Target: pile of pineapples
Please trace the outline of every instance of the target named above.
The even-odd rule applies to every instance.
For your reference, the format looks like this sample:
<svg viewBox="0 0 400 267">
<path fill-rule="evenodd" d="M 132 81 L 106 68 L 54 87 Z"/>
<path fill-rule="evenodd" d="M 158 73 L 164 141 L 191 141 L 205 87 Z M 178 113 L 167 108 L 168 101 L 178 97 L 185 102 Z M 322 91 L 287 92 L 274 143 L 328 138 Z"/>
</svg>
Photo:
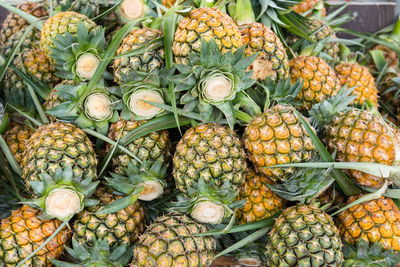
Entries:
<svg viewBox="0 0 400 267">
<path fill-rule="evenodd" d="M 400 21 L 372 35 L 347 30 L 342 25 L 355 17 L 342 11 L 345 7 L 327 9 L 321 0 L 158 0 L 97 1 L 93 0 L 50 0 L 24 3 L 16 7 L 0 1 L 0 6 L 10 11 L 0 30 L 0 266 L 209 266 L 221 263 L 218 256 L 229 255 L 243 266 L 395 266 L 400 260 L 400 134 L 398 127 L 400 120 Z M 342 39 L 343 33 L 351 34 L 353 39 Z"/>
</svg>

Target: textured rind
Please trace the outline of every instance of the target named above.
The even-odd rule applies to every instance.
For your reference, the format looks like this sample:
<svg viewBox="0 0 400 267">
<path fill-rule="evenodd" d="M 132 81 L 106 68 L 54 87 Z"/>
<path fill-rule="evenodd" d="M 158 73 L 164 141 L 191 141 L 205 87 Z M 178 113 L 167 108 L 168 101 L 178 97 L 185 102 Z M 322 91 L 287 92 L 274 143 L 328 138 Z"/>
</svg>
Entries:
<svg viewBox="0 0 400 267">
<path fill-rule="evenodd" d="M 331 123 L 327 126 L 326 135 L 327 145 L 330 151 L 336 153 L 336 160 L 346 162 L 371 162 L 389 165 L 395 164 L 396 158 L 396 150 L 399 150 L 399 137 L 398 132 L 390 128 L 390 126 L 384 123 L 382 119 L 368 111 L 353 108 L 351 110 L 338 114 Z M 352 178 L 356 180 L 361 185 L 370 187 L 379 188 L 383 185 L 385 179 L 355 170 L 350 170 L 349 172 Z"/>
<path fill-rule="evenodd" d="M 378 106 L 378 90 L 375 84 L 375 80 L 372 75 L 369 71 L 367 67 L 360 65 L 356 63 L 341 63 L 334 68 L 340 81 L 341 86 L 347 86 L 347 88 L 354 88 L 352 95 L 358 96 L 353 103 L 357 105 L 362 105 L 366 100 L 370 101 L 373 105 Z"/>
<path fill-rule="evenodd" d="M 87 208 L 78 214 L 75 222 L 73 226 L 74 232 L 74 237 L 81 243 L 93 245 L 94 239 L 105 239 L 109 242 L 109 246 L 125 244 L 131 244 L 135 242 L 143 232 L 145 227 L 144 218 L 144 209 L 138 201 L 133 204 L 128 206 L 121 210 L 113 213 L 101 215 L 95 213 L 99 210 L 99 209 L 122 197 L 114 195 L 106 191 L 105 187 L 99 187 L 94 195 L 99 199 L 100 204 Z"/>
<path fill-rule="evenodd" d="M 2 220 L 0 226 L 0 263 L 7 267 L 15 266 L 35 250 L 48 238 L 53 234 L 61 223 L 59 220 L 43 220 L 38 217 L 40 211 L 27 206 L 23 206 L 18 209 L 13 211 L 10 217 Z M 24 266 L 32 266 L 36 267 L 53 266 L 48 259 L 56 259 L 64 252 L 64 246 L 68 243 L 71 233 L 68 227 L 64 227 L 49 243 L 34 256 L 25 262 Z"/>
<path fill-rule="evenodd" d="M 267 262 L 266 266 L 272 267 L 279 266 L 336 266 L 340 267 L 343 261 L 342 244 L 338 230 L 334 224 L 331 217 L 319 208 L 309 205 L 300 204 L 285 209 L 275 222 L 269 235 L 269 241 L 266 247 L 265 255 L 267 258 Z"/>
<path fill-rule="evenodd" d="M 8 129 L 4 134 L 4 138 L 11 152 L 13 153 L 14 157 L 18 163 L 21 163 L 23 155 L 26 149 L 26 143 L 27 141 L 33 133 L 34 131 L 28 126 L 23 124 L 19 124 L 17 123 Z"/>
<path fill-rule="evenodd" d="M 152 161 L 161 160 L 167 165 L 170 159 L 170 143 L 169 132 L 165 130 L 150 133 L 135 140 L 125 147 L 142 161 Z M 111 124 L 109 130 L 108 137 L 115 141 L 116 141 L 128 134 L 131 131 L 143 124 L 146 121 L 130 121 L 120 120 Z M 120 174 L 125 174 L 125 169 L 128 165 L 129 162 L 133 161 L 139 163 L 138 161 L 127 154 L 121 151 L 115 153 L 112 159 L 111 166 L 113 172 Z M 106 148 L 107 152 L 112 149 L 112 145 L 107 144 Z"/>
<path fill-rule="evenodd" d="M 400 211 L 392 199 L 382 196 L 379 198 L 361 203 L 347 209 L 339 214 L 337 218 L 337 225 L 343 240 L 351 244 L 355 244 L 358 240 L 363 239 L 371 243 L 379 243 L 386 249 L 392 249 L 396 251 L 400 251 Z M 350 197 L 346 204 L 347 205 L 357 200 L 362 195 Z"/>
<path fill-rule="evenodd" d="M 12 12 L 9 13 L 5 19 L 1 27 L 0 32 L 0 45 L 4 44 L 11 36 L 19 32 L 23 32 L 29 24 L 28 22 L 18 15 Z M 47 12 L 40 2 L 39 3 L 31 2 L 26 2 L 16 7 L 23 11 L 38 18 L 40 18 L 48 15 Z"/>
<path fill-rule="evenodd" d="M 148 73 L 152 71 L 161 69 L 164 65 L 164 50 L 162 46 L 156 50 L 149 50 L 142 54 L 141 55 L 125 57 L 115 59 L 113 65 L 115 81 L 120 84 L 124 82 L 125 78 L 137 71 Z M 119 55 L 130 52 L 141 47 L 158 38 L 162 37 L 161 31 L 148 28 L 142 28 L 138 29 L 134 29 L 125 37 L 117 51 L 117 55 Z"/>
<path fill-rule="evenodd" d="M 198 267 L 210 266 L 215 255 L 216 246 L 216 242 L 213 236 L 193 236 L 207 231 L 206 225 L 198 223 L 189 217 L 184 215 L 173 213 L 157 218 L 155 222 L 148 227 L 134 248 L 134 257 L 131 266 L 139 267 L 143 266 L 150 267 L 160 266 L 165 267 L 179 266 Z"/>
<path fill-rule="evenodd" d="M 91 20 L 84 15 L 71 11 L 61 12 L 49 18 L 44 24 L 41 33 L 41 48 L 45 51 L 46 55 L 50 55 L 49 47 L 54 47 L 53 39 L 60 35 L 63 35 L 67 32 L 73 35 L 77 35 L 78 25 L 79 23 L 83 23 L 86 28 L 90 31 L 96 27 L 96 23 Z"/>
<path fill-rule="evenodd" d="M 281 210 L 285 204 L 286 201 L 274 193 L 267 185 L 269 184 L 273 184 L 273 182 L 265 176 L 256 174 L 251 168 L 246 173 L 246 179 L 245 184 L 241 187 L 239 195 L 237 199 L 240 200 L 245 200 L 244 206 L 237 210 L 236 216 L 239 223 L 243 224 L 258 221 L 272 216 Z"/>
<path fill-rule="evenodd" d="M 226 14 L 216 8 L 199 8 L 190 12 L 189 15 L 181 20 L 175 33 L 174 41 L 172 49 L 175 58 L 175 62 L 179 64 L 184 64 L 188 62 L 188 56 L 193 52 L 200 52 L 201 39 L 209 40 L 212 39 L 218 44 L 222 52 L 234 51 L 242 45 L 242 39 L 238 28 L 234 21 Z"/>
<path fill-rule="evenodd" d="M 294 168 L 268 168 L 271 166 L 279 164 L 284 164 L 310 161 L 314 153 L 315 148 L 310 137 L 294 112 L 294 108 L 287 105 L 276 105 L 253 119 L 246 128 L 243 137 L 244 143 L 250 159 L 258 172 L 263 174 L 275 181 L 285 181 L 294 172 Z"/>
<path fill-rule="evenodd" d="M 297 4 L 291 7 L 293 11 L 300 14 L 304 13 L 313 9 L 317 4 L 322 3 L 324 3 L 320 0 L 302 0 Z M 322 14 L 320 15 L 325 16 L 326 14 L 326 10 L 324 7 L 321 12 Z M 310 15 L 313 13 L 309 14 Z"/>
<path fill-rule="evenodd" d="M 27 148 L 21 163 L 22 171 L 22 176 L 26 182 L 40 180 L 40 174 L 44 172 L 52 173 L 59 167 L 64 168 L 68 166 L 72 167 L 74 175 L 82 175 L 83 179 L 88 178 L 97 179 L 97 161 L 95 153 L 93 149 L 92 144 L 86 134 L 79 128 L 71 124 L 60 122 L 56 122 L 39 127 L 31 137 L 26 144 Z"/>
<path fill-rule="evenodd" d="M 259 53 L 255 61 L 249 68 L 249 70 L 253 70 L 253 78 L 263 80 L 268 77 L 274 80 L 276 80 L 289 77 L 289 65 L 286 51 L 279 37 L 269 28 L 260 23 L 243 24 L 239 28 L 242 37 L 243 45 L 245 45 L 245 52 L 247 56 Z"/>
<path fill-rule="evenodd" d="M 247 166 L 245 152 L 240 139 L 234 131 L 224 125 L 208 123 L 196 126 L 186 131 L 182 138 L 178 143 L 173 160 L 173 174 L 175 179 L 176 187 L 182 192 L 187 193 L 187 189 L 201 178 L 206 182 L 214 181 L 218 187 L 229 181 L 232 189 L 238 191 L 240 186 L 244 183 Z"/>
<path fill-rule="evenodd" d="M 335 72 L 322 58 L 311 56 L 299 56 L 289 61 L 290 69 L 290 75 L 292 83 L 295 83 L 299 78 L 303 83 L 303 87 L 295 99 L 302 103 L 301 109 L 308 110 L 315 104 L 321 102 L 329 97 L 337 94 L 340 89 L 340 82 Z"/>
</svg>

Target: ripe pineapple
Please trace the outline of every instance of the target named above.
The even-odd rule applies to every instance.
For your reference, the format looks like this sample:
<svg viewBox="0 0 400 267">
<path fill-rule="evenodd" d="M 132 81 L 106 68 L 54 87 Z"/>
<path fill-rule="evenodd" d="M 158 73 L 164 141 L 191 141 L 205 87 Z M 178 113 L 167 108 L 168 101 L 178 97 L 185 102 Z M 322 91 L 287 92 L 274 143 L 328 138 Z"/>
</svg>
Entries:
<svg viewBox="0 0 400 267">
<path fill-rule="evenodd" d="M 125 147 L 142 161 L 153 161 L 160 160 L 167 164 L 170 157 L 170 151 L 169 153 L 170 145 L 169 133 L 167 130 L 153 132 L 137 139 Z M 120 120 L 111 124 L 108 133 L 108 137 L 115 141 L 128 134 L 128 133 L 144 123 L 146 121 L 130 121 Z M 125 170 L 131 161 L 139 163 L 136 159 L 132 158 L 127 154 L 121 151 L 113 155 L 114 156 L 111 163 L 112 172 L 123 175 L 126 175 Z M 111 151 L 112 147 L 109 143 L 106 148 L 107 151 Z"/>
<path fill-rule="evenodd" d="M 349 208 L 339 214 L 337 220 L 337 226 L 344 241 L 353 244 L 362 239 L 372 243 L 379 243 L 386 249 L 400 250 L 400 211 L 392 199 L 382 196 L 380 198 L 367 201 Z M 361 195 L 350 197 L 347 202 L 347 205 L 357 200 Z"/>
<path fill-rule="evenodd" d="M 1 27 L 0 32 L 0 45 L 4 44 L 12 35 L 19 32 L 23 32 L 29 23 L 18 15 L 11 12 L 5 19 Z M 17 6 L 17 7 L 23 11 L 28 13 L 38 18 L 40 18 L 48 15 L 46 10 L 43 6 L 41 2 L 26 2 Z"/>
<path fill-rule="evenodd" d="M 34 132 L 28 125 L 16 123 L 8 129 L 4 134 L 4 138 L 15 158 L 18 163 L 21 164 L 22 158 L 24 153 L 26 149 L 26 143 L 27 141 L 33 133 Z"/>
<path fill-rule="evenodd" d="M 176 3 L 176 0 L 162 0 L 162 3 L 165 7 L 170 8 Z"/>
<path fill-rule="evenodd" d="M 323 3 L 323 0 L 302 0 L 297 4 L 291 7 L 293 11 L 297 12 L 296 13 L 308 15 L 312 15 L 311 11 L 319 6 L 320 6 L 321 11 L 320 11 L 322 16 L 325 16 L 326 14 L 326 10 Z"/>
<path fill-rule="evenodd" d="M 248 124 L 243 135 L 244 143 L 250 159 L 258 172 L 263 174 L 275 181 L 285 181 L 294 172 L 294 168 L 268 168 L 271 166 L 279 164 L 284 164 L 309 161 L 312 157 L 315 149 L 311 139 L 295 113 L 293 107 L 286 105 L 277 105 L 268 109 L 264 113 L 257 116 Z"/>
<path fill-rule="evenodd" d="M 337 115 L 327 127 L 325 135 L 329 150 L 336 153 L 336 160 L 346 162 L 372 162 L 390 165 L 394 165 L 398 159 L 398 152 L 396 148 L 400 143 L 400 134 L 389 126 L 378 116 L 368 111 L 353 108 L 347 111 L 342 112 Z M 380 188 L 384 182 L 384 178 L 377 177 L 359 171 L 349 170 L 350 176 L 354 179 L 361 185 L 376 188 Z"/>
<path fill-rule="evenodd" d="M 374 106 L 378 106 L 378 89 L 376 88 L 375 81 L 372 75 L 369 71 L 367 67 L 359 65 L 358 63 L 341 63 L 334 68 L 340 81 L 340 85 L 343 86 L 345 85 L 349 88 L 355 87 L 353 94 L 358 97 L 354 100 L 354 104 L 358 105 L 362 105 L 367 100 L 371 102 Z"/>
<path fill-rule="evenodd" d="M 343 261 L 342 244 L 338 230 L 334 224 L 331 217 L 319 208 L 309 205 L 300 204 L 285 209 L 275 222 L 269 235 L 269 241 L 266 247 L 265 255 L 267 258 L 267 266 L 273 267 L 278 266 L 341 266 Z"/>
<path fill-rule="evenodd" d="M 120 84 L 126 82 L 126 79 L 135 72 L 143 72 L 148 73 L 163 67 L 164 63 L 164 50 L 162 46 L 156 50 L 148 50 L 144 53 L 139 55 L 119 58 L 115 59 L 113 65 L 115 81 Z M 162 37 L 161 31 L 148 28 L 142 28 L 140 29 L 134 29 L 125 37 L 117 51 L 117 55 L 119 55 L 130 52 L 158 38 Z"/>
<path fill-rule="evenodd" d="M 253 70 L 253 74 L 252 78 L 263 80 L 268 77 L 274 80 L 277 80 L 288 77 L 289 65 L 286 51 L 279 37 L 269 28 L 260 23 L 252 23 L 250 24 L 246 24 L 240 25 L 239 29 L 242 37 L 243 43 L 246 47 L 244 52 L 248 56 L 257 53 L 259 53 L 256 59 L 249 68 L 249 70 Z"/>
<path fill-rule="evenodd" d="M 84 178 L 90 178 L 93 180 L 97 180 L 97 160 L 90 140 L 82 130 L 71 124 L 61 122 L 57 122 L 42 126 L 36 130 L 26 144 L 26 151 L 21 162 L 22 172 L 22 176 L 27 182 L 40 180 L 39 175 L 43 172 L 53 173 L 59 167 L 72 167 L 73 172 L 76 176 L 80 175 Z"/>
<path fill-rule="evenodd" d="M 141 237 L 139 241 L 134 248 L 134 257 L 131 266 L 139 267 L 142 266 L 152 267 L 160 266 L 164 267 L 173 266 L 178 266 L 199 267 L 210 266 L 215 255 L 216 242 L 213 236 L 193 236 L 207 231 L 207 226 L 196 222 L 188 216 L 176 213 L 172 213 L 157 218 L 147 229 Z"/>
<path fill-rule="evenodd" d="M 208 123 L 210 124 L 202 124 L 187 130 L 177 145 L 173 160 L 173 173 L 177 189 L 187 196 L 192 198 L 195 190 L 200 201 L 195 203 L 192 213 L 193 217 L 202 222 L 218 223 L 224 216 L 224 209 L 221 210 L 222 194 L 218 194 L 215 198 L 212 196 L 203 195 L 202 189 L 198 187 L 200 180 L 206 183 L 210 183 L 213 190 L 223 189 L 228 183 L 231 196 L 236 197 L 245 179 L 245 172 L 247 168 L 246 157 L 241 141 L 235 132 L 224 125 Z M 206 213 L 208 210 L 213 210 L 213 212 Z"/>
<path fill-rule="evenodd" d="M 96 191 L 95 195 L 99 200 L 101 202 L 97 205 L 87 208 L 78 214 L 75 222 L 73 226 L 74 232 L 74 237 L 79 243 L 92 245 L 96 239 L 103 239 L 107 240 L 110 246 L 125 244 L 130 244 L 136 241 L 145 228 L 144 217 L 144 210 L 140 203 L 136 202 L 117 212 L 108 214 L 95 214 L 99 209 L 122 197 L 114 195 L 108 192 L 104 187 L 100 186 Z"/>
<path fill-rule="evenodd" d="M 42 48 L 48 57 L 50 53 L 49 48 L 54 46 L 53 39 L 60 35 L 63 35 L 67 32 L 73 35 L 76 35 L 78 30 L 78 24 L 83 23 L 86 28 L 90 31 L 96 28 L 96 24 L 86 16 L 72 11 L 65 12 L 61 12 L 49 18 L 44 24 L 41 31 L 41 44 Z"/>
<path fill-rule="evenodd" d="M 13 211 L 10 217 L 2 220 L 0 226 L 0 262 L 7 267 L 15 266 L 41 245 L 48 238 L 53 234 L 61 222 L 57 220 L 42 220 L 39 216 L 39 211 L 28 206 L 23 206 L 18 209 Z M 64 246 L 69 240 L 71 233 L 68 227 L 64 227 L 51 241 L 32 258 L 25 262 L 24 266 L 33 266 L 38 267 L 47 266 L 51 266 L 50 259 L 58 258 L 64 252 Z"/>
<path fill-rule="evenodd" d="M 311 56 L 299 56 L 289 61 L 290 69 L 290 76 L 293 83 L 300 79 L 303 81 L 303 87 L 295 99 L 298 100 L 302 103 L 301 109 L 309 110 L 314 104 L 322 101 L 331 96 L 335 96 L 340 89 L 340 83 L 334 71 L 322 58 Z"/>
<path fill-rule="evenodd" d="M 274 193 L 272 191 L 266 184 L 272 184 L 272 181 L 265 176 L 256 174 L 251 168 L 246 173 L 246 179 L 245 184 L 241 187 L 240 192 L 238 196 L 238 200 L 246 200 L 244 206 L 237 211 L 236 216 L 239 223 L 243 224 L 258 221 L 272 216 L 281 210 L 285 204 L 285 200 L 280 197 Z"/>
<path fill-rule="evenodd" d="M 238 28 L 234 21 L 226 14 L 216 8 L 199 8 L 190 12 L 189 15 L 181 20 L 175 33 L 174 43 L 172 48 L 176 63 L 180 64 L 184 64 L 188 62 L 188 55 L 195 51 L 199 53 L 202 38 L 206 40 L 214 39 L 218 45 L 222 52 L 234 51 L 242 45 L 242 39 Z"/>
</svg>

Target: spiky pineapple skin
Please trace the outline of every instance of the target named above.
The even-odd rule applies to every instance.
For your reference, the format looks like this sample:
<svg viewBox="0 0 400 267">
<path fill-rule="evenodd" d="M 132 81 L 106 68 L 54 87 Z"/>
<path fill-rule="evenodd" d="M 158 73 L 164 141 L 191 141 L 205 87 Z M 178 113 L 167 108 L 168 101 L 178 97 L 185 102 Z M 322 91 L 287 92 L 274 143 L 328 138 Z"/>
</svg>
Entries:
<svg viewBox="0 0 400 267">
<path fill-rule="evenodd" d="M 297 12 L 295 13 L 303 14 L 303 13 L 311 11 L 314 8 L 320 3 L 324 4 L 323 3 L 323 1 L 319 0 L 302 0 L 297 4 L 292 7 L 291 7 L 293 11 Z M 324 6 L 321 11 L 321 15 L 324 16 L 326 15 L 326 10 Z M 310 15 L 312 14 L 307 14 Z"/>
<path fill-rule="evenodd" d="M 18 209 L 13 211 L 10 217 L 2 220 L 0 226 L 0 262 L 7 267 L 15 266 L 30 254 L 42 244 L 54 233 L 61 222 L 57 220 L 43 220 L 38 218 L 40 211 L 28 206 L 23 206 Z M 37 267 L 48 266 L 52 266 L 49 260 L 57 258 L 64 252 L 64 246 L 68 243 L 71 233 L 68 227 L 64 227 L 50 242 L 34 256 L 23 264 L 23 266 L 32 266 Z"/>
<path fill-rule="evenodd" d="M 346 162 L 371 162 L 389 165 L 390 166 L 396 163 L 398 156 L 396 154 L 399 148 L 399 136 L 397 132 L 388 125 L 384 123 L 382 119 L 368 111 L 354 108 L 338 114 L 327 127 L 325 136 L 327 145 L 330 151 L 336 153 L 336 160 Z M 385 179 L 361 172 L 353 170 L 349 170 L 349 175 L 361 185 L 376 188 L 382 187 Z"/>
<path fill-rule="evenodd" d="M 269 235 L 269 241 L 266 247 L 265 255 L 267 258 L 267 266 L 273 267 L 276 266 L 341 266 L 343 261 L 342 246 L 338 230 L 334 224 L 332 218 L 319 208 L 311 205 L 300 204 L 285 209 L 275 222 Z"/>
<path fill-rule="evenodd" d="M 247 168 L 246 157 L 241 140 L 234 131 L 223 125 L 210 123 L 208 124 L 202 124 L 187 130 L 177 145 L 173 160 L 173 173 L 175 180 L 176 187 L 183 193 L 187 193 L 187 189 L 201 178 L 206 182 L 215 182 L 217 186 L 222 186 L 225 182 L 229 182 L 233 190 L 238 192 L 245 179 L 245 172 Z"/>
<path fill-rule="evenodd" d="M 263 113 L 255 117 L 246 127 L 243 137 L 244 143 L 248 153 L 249 158 L 253 163 L 257 172 L 266 175 L 274 181 L 284 181 L 294 172 L 294 168 L 270 168 L 271 165 L 284 164 L 310 161 L 313 155 L 315 148 L 309 135 L 297 116 L 294 112 L 294 108 L 287 105 L 277 105 L 268 109 Z"/>
<path fill-rule="evenodd" d="M 351 95 L 357 96 L 353 103 L 357 105 L 363 105 L 367 100 L 373 104 L 373 105 L 378 106 L 378 90 L 375 84 L 375 80 L 372 75 L 369 71 L 367 67 L 359 65 L 358 63 L 341 63 L 334 68 L 340 81 L 341 86 L 345 85 L 349 88 L 355 87 Z"/>
<path fill-rule="evenodd" d="M 83 14 L 91 18 L 98 16 L 100 13 L 100 6 L 99 1 L 95 0 L 51 0 L 47 2 L 47 7 L 49 10 L 51 6 L 52 8 L 58 12 L 63 11 L 73 11 L 78 13 Z"/>
<path fill-rule="evenodd" d="M 39 127 L 31 137 L 26 144 L 26 150 L 21 163 L 23 179 L 27 182 L 40 180 L 40 174 L 43 172 L 53 173 L 59 167 L 64 168 L 68 166 L 72 167 L 74 175 L 82 175 L 83 178 L 97 179 L 97 159 L 92 144 L 86 134 L 80 129 L 72 124 L 61 122 L 56 122 Z"/>
<path fill-rule="evenodd" d="M 170 159 L 170 143 L 169 132 L 165 130 L 150 133 L 135 140 L 126 146 L 127 149 L 142 161 L 152 161 L 161 160 L 167 165 Z M 126 135 L 131 131 L 142 125 L 146 121 L 130 121 L 120 120 L 111 124 L 108 133 L 108 137 L 115 141 Z M 113 172 L 120 174 L 125 174 L 125 168 L 128 166 L 129 162 L 134 162 L 139 163 L 138 161 L 122 151 L 116 153 L 112 159 L 111 166 Z M 110 151 L 112 147 L 109 143 L 106 147 L 106 151 Z"/>
<path fill-rule="evenodd" d="M 27 33 L 27 34 L 21 45 L 19 49 L 19 53 L 22 53 L 30 49 L 35 48 L 40 48 L 40 33 L 39 29 L 33 28 L 31 32 Z M 24 31 L 19 31 L 6 40 L 6 42 L 0 44 L 0 52 L 3 56 L 7 57 L 11 55 L 12 50 L 16 47 L 18 43 L 24 34 Z"/>
<path fill-rule="evenodd" d="M 152 266 L 168 267 L 171 266 L 180 266 L 197 267 L 210 266 L 214 257 L 216 248 L 216 242 L 213 236 L 193 236 L 207 231 L 206 225 L 198 223 L 189 217 L 181 214 L 174 213 L 162 216 L 156 219 L 146 230 L 134 248 L 134 256 L 131 267 Z"/>
<path fill-rule="evenodd" d="M 170 8 L 175 4 L 176 0 L 162 0 L 162 3 L 165 7 Z"/>
<path fill-rule="evenodd" d="M 271 180 L 265 176 L 257 174 L 254 170 L 250 169 L 246 172 L 246 180 L 244 184 L 241 188 L 237 200 L 245 200 L 244 206 L 239 209 L 236 214 L 239 223 L 243 224 L 258 221 L 272 216 L 278 212 L 283 208 L 285 204 L 285 200 L 280 197 L 274 193 L 272 191 L 268 186 L 268 184 L 274 184 Z"/>
<path fill-rule="evenodd" d="M 18 15 L 12 12 L 5 18 L 5 19 L 0 30 L 0 44 L 4 44 L 12 35 L 19 32 L 23 32 L 27 26 L 29 26 L 28 22 Z M 23 11 L 38 18 L 40 18 L 48 15 L 46 11 L 41 2 L 26 2 L 17 6 L 17 7 Z"/>
<path fill-rule="evenodd" d="M 33 133 L 34 132 L 29 126 L 22 124 L 16 123 L 16 124 L 7 130 L 4 134 L 4 138 L 6 142 L 14 156 L 14 157 L 19 164 L 21 163 L 23 155 L 26 149 L 26 143 L 27 141 Z"/>
<path fill-rule="evenodd" d="M 400 250 L 400 211 L 396 204 L 388 197 L 381 196 L 377 199 L 367 201 L 349 208 L 340 213 L 337 218 L 337 225 L 343 240 L 351 244 L 355 244 L 358 240 L 363 239 L 371 243 L 380 243 L 384 249 L 392 249 L 396 251 Z M 361 197 L 361 195 L 349 197 L 346 205 L 347 205 L 355 201 Z"/>
<path fill-rule="evenodd" d="M 174 41 L 172 49 L 175 58 L 175 62 L 179 64 L 183 64 L 187 63 L 189 54 L 200 51 L 201 41 L 202 38 L 206 40 L 214 39 L 218 45 L 222 52 L 234 51 L 242 45 L 242 39 L 238 28 L 234 21 L 226 14 L 216 8 L 199 8 L 190 12 L 189 15 L 181 20 L 175 33 Z"/>
<path fill-rule="evenodd" d="M 120 84 L 124 82 L 129 76 L 138 71 L 148 73 L 155 70 L 158 70 L 164 66 L 164 50 L 162 46 L 156 50 L 150 50 L 140 55 L 118 58 L 113 62 L 114 76 L 115 81 Z M 147 28 L 143 28 L 139 29 L 134 29 L 125 37 L 117 51 L 117 56 L 134 50 L 158 38 L 162 37 L 162 32 L 158 30 Z"/>
<path fill-rule="evenodd" d="M 322 58 L 311 56 L 299 56 L 289 61 L 290 69 L 290 75 L 292 83 L 296 82 L 299 78 L 303 83 L 303 87 L 295 98 L 302 103 L 301 109 L 308 110 L 315 104 L 337 94 L 340 89 L 340 84 L 334 70 Z"/>
<path fill-rule="evenodd" d="M 250 65 L 249 70 L 253 70 L 253 78 L 263 80 L 268 77 L 274 80 L 277 80 L 288 77 L 289 73 L 289 65 L 286 51 L 279 37 L 269 28 L 260 23 L 243 24 L 239 28 L 242 37 L 243 45 L 245 45 L 245 53 L 249 56 L 258 53 L 256 60 Z"/>
<path fill-rule="evenodd" d="M 50 54 L 50 47 L 54 47 L 53 39 L 60 35 L 63 35 L 68 32 L 73 35 L 76 35 L 78 30 L 78 24 L 83 23 L 85 27 L 90 31 L 96 27 L 96 23 L 91 20 L 84 15 L 71 11 L 67 11 L 65 12 L 61 12 L 49 18 L 44 24 L 41 31 L 41 47 L 45 52 L 48 57 Z"/>
<path fill-rule="evenodd" d="M 111 194 L 105 187 L 101 186 L 95 191 L 95 197 L 100 201 L 98 205 L 87 208 L 78 214 L 75 222 L 73 226 L 74 232 L 73 238 L 77 238 L 78 242 L 90 245 L 93 245 L 94 240 L 105 239 L 108 241 L 110 246 L 125 244 L 130 244 L 136 241 L 143 232 L 145 227 L 144 216 L 144 209 L 138 201 L 117 212 L 108 214 L 101 215 L 95 213 L 101 208 L 123 197 Z"/>
</svg>

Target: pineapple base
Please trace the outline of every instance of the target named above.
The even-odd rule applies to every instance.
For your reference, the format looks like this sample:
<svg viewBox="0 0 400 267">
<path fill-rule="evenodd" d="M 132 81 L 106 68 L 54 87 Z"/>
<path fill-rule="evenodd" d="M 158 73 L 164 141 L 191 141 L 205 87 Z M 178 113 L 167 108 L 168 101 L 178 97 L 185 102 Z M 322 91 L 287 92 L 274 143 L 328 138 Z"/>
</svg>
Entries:
<svg viewBox="0 0 400 267">
<path fill-rule="evenodd" d="M 191 213 L 191 216 L 195 219 L 200 222 L 205 223 L 217 224 L 221 222 L 224 217 L 225 213 L 224 207 L 220 205 L 214 203 L 210 201 L 203 201 L 195 205 Z"/>
</svg>

